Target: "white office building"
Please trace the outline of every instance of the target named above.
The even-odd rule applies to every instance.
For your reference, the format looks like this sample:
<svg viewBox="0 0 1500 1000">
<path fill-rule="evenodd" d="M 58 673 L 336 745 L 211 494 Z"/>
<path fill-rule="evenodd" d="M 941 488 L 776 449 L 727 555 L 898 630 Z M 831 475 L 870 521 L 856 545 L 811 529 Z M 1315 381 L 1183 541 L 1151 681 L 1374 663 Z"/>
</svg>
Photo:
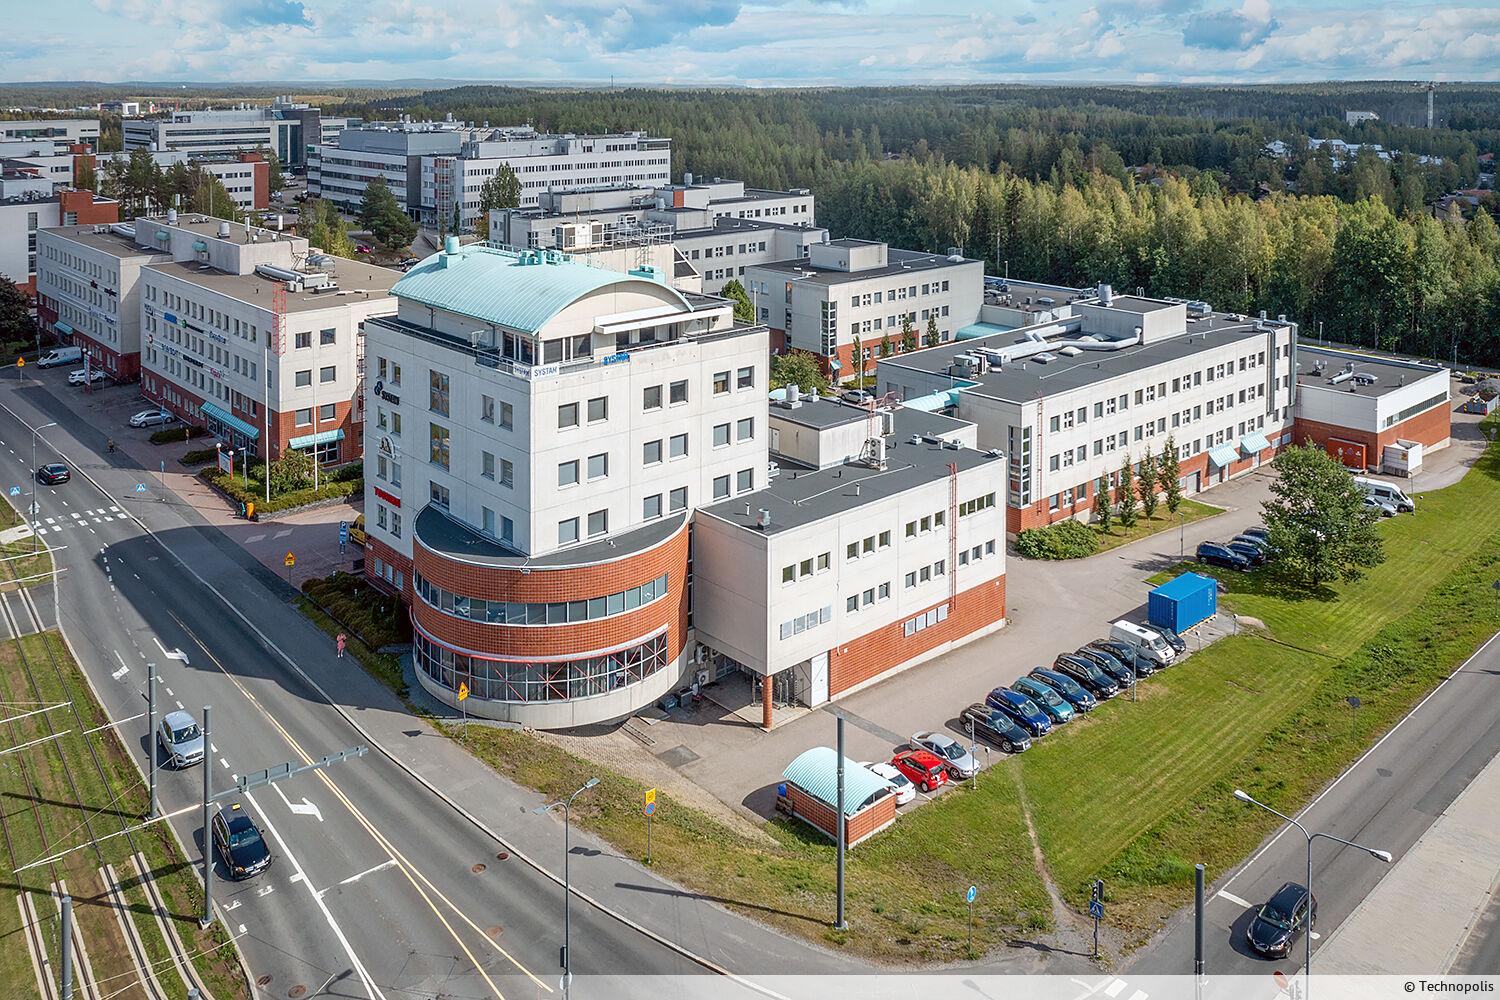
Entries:
<svg viewBox="0 0 1500 1000">
<path fill-rule="evenodd" d="M 349 119 L 323 116 L 320 109 L 279 97 L 270 107 L 241 107 L 223 110 L 175 111 L 165 118 L 129 119 L 122 122 L 124 150 L 176 151 L 195 156 L 230 154 L 260 148 L 274 149 L 282 165 L 295 168 L 305 163 L 307 147 L 331 141 L 349 124 Z"/>
<path fill-rule="evenodd" d="M 69 152 L 72 146 L 81 144 L 93 149 L 97 148 L 100 134 L 98 119 L 47 119 L 43 120 L 24 120 L 0 121 L 0 150 L 4 149 L 4 143 L 16 141 L 31 147 L 38 143 L 49 145 L 51 153 L 62 154 Z"/>
</svg>

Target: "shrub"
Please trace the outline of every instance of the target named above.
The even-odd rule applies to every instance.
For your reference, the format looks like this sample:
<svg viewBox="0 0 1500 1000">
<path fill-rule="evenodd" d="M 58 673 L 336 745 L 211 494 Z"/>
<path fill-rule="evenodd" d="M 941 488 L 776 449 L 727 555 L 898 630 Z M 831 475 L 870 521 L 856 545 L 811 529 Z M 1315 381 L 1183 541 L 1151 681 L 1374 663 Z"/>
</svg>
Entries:
<svg viewBox="0 0 1500 1000">
<path fill-rule="evenodd" d="M 202 448 L 189 451 L 182 456 L 179 460 L 182 464 L 187 466 L 198 465 L 215 460 L 218 450 L 214 448 Z"/>
<path fill-rule="evenodd" d="M 328 578 L 306 580 L 302 586 L 303 591 L 341 625 L 349 630 L 365 644 L 375 649 L 391 645 L 410 643 L 412 636 L 410 622 L 399 599 L 377 590 L 361 577 L 338 570 Z"/>
<path fill-rule="evenodd" d="M 1016 547 L 1017 553 L 1027 558 L 1055 560 L 1078 558 L 1090 555 L 1098 550 L 1099 542 L 1098 535 L 1091 527 L 1078 521 L 1070 519 L 1042 528 L 1027 529 L 1017 536 Z"/>
<path fill-rule="evenodd" d="M 194 425 L 183 425 L 163 428 L 152 433 L 149 439 L 153 444 L 160 445 L 178 442 L 200 437 L 207 434 L 206 428 Z"/>
<path fill-rule="evenodd" d="M 240 503 L 253 502 L 258 512 L 268 514 L 324 500 L 345 498 L 363 493 L 363 477 L 351 481 L 321 480 L 319 488 L 313 489 L 310 484 L 304 488 L 281 493 L 273 493 L 271 501 L 267 503 L 264 498 L 264 478 L 254 476 L 256 470 L 252 465 L 252 478 L 248 485 L 241 475 L 224 473 L 216 465 L 198 471 L 198 476 L 232 499 Z"/>
</svg>

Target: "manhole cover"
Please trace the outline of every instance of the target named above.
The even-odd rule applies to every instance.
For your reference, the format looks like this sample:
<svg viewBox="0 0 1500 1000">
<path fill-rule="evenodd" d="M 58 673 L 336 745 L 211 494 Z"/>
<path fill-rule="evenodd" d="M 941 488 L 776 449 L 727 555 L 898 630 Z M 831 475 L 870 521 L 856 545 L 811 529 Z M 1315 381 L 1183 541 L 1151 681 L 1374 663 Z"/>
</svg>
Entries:
<svg viewBox="0 0 1500 1000">
<path fill-rule="evenodd" d="M 256 985 L 262 987 L 267 986 L 272 980 L 272 976 L 268 975 L 262 975 L 256 979 Z"/>
<path fill-rule="evenodd" d="M 475 874 L 480 874 L 487 870 L 487 866 L 483 863 L 477 863 L 471 866 L 471 872 Z"/>
<path fill-rule="evenodd" d="M 487 928 L 485 934 L 492 939 L 497 939 L 503 934 L 503 928 L 497 925 Z"/>
<path fill-rule="evenodd" d="M 307 991 L 306 986 L 300 984 L 293 987 L 289 990 L 287 995 L 290 1000 L 295 1000 L 305 995 Z"/>
<path fill-rule="evenodd" d="M 502 861 L 507 860 L 509 856 L 508 852 L 501 852 L 496 855 L 496 859 Z"/>
</svg>

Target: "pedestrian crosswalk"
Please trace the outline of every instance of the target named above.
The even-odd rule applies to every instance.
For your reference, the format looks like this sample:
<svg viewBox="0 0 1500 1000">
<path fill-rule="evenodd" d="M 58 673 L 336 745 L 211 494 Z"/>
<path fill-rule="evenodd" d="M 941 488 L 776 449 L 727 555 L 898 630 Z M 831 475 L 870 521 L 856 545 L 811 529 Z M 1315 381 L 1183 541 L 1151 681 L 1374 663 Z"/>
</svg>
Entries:
<svg viewBox="0 0 1500 1000">
<path fill-rule="evenodd" d="M 32 522 L 32 526 L 38 536 L 53 533 L 59 533 L 68 528 L 86 528 L 93 531 L 93 525 L 100 525 L 110 521 L 128 519 L 129 515 L 121 511 L 120 506 L 112 505 L 108 507 L 83 511 L 71 511 L 65 514 L 40 518 Z"/>
</svg>

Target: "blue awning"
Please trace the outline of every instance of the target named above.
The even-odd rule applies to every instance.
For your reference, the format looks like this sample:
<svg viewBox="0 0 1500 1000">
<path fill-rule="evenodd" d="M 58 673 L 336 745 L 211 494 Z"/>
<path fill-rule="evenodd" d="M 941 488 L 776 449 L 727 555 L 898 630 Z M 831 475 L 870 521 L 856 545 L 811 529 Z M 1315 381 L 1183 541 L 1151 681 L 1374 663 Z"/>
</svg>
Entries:
<svg viewBox="0 0 1500 1000">
<path fill-rule="evenodd" d="M 1238 447 L 1232 443 L 1209 449 L 1209 456 L 1211 463 L 1217 466 L 1226 467 L 1240 458 Z"/>
<path fill-rule="evenodd" d="M 1243 436 L 1240 441 L 1240 448 L 1244 450 L 1247 456 L 1256 454 L 1271 447 L 1269 440 L 1262 434 L 1256 433 Z"/>
<path fill-rule="evenodd" d="M 68 335 L 73 335 L 75 331 L 67 322 L 59 320 L 53 324 L 55 331 Z"/>
<path fill-rule="evenodd" d="M 330 430 L 290 438 L 289 446 L 294 449 L 316 446 L 343 440 L 345 435 L 342 428 Z"/>
<path fill-rule="evenodd" d="M 203 414 L 240 433 L 251 440 L 256 440 L 261 432 L 255 426 L 210 402 L 205 402 L 200 406 Z"/>
<path fill-rule="evenodd" d="M 192 245 L 192 249 L 200 252 L 207 251 L 208 247 L 206 241 L 200 240 L 196 240 Z"/>
</svg>

